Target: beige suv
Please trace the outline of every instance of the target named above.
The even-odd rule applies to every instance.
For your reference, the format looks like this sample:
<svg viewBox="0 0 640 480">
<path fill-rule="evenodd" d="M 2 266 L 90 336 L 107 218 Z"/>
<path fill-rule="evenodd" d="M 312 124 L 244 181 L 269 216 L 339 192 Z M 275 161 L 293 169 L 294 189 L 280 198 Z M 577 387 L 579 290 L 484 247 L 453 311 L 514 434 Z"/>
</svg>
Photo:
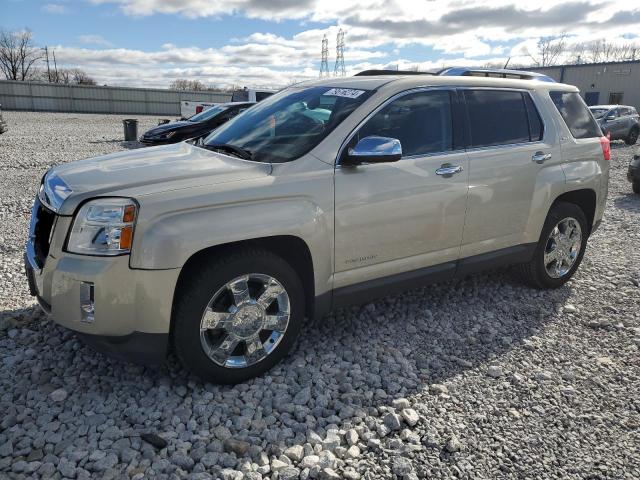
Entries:
<svg viewBox="0 0 640 480">
<path fill-rule="evenodd" d="M 190 370 L 207 380 L 232 384 L 263 373 L 281 359 L 293 345 L 306 319 L 324 316 L 330 309 L 503 264 L 516 264 L 525 281 L 539 289 L 563 286 L 579 266 L 588 238 L 601 221 L 608 187 L 609 145 L 574 86 L 539 81 L 467 77 L 380 75 L 323 80 L 294 86 L 269 97 L 213 132 L 197 146 L 186 143 L 131 151 L 55 166 L 44 176 L 34 207 L 25 258 L 31 291 L 56 322 L 72 330 L 97 349 L 119 356 L 147 362 L 164 358 L 170 347 Z"/>
</svg>

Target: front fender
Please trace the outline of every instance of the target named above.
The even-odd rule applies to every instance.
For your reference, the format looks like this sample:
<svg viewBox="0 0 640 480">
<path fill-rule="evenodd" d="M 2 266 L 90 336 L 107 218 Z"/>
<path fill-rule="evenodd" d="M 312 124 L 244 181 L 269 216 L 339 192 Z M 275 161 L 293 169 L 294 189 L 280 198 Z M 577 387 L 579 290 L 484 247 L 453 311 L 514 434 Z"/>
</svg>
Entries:
<svg viewBox="0 0 640 480">
<path fill-rule="evenodd" d="M 187 211 L 175 211 L 161 215 L 148 222 L 140 232 L 137 228 L 131 256 L 131 268 L 160 269 L 181 268 L 192 255 L 207 248 L 230 243 L 279 235 L 289 235 L 297 237 L 304 241 L 310 250 L 314 269 L 315 287 L 318 294 L 329 290 L 333 259 L 332 248 L 332 215 L 306 197 L 294 197 L 206 207 Z"/>
</svg>

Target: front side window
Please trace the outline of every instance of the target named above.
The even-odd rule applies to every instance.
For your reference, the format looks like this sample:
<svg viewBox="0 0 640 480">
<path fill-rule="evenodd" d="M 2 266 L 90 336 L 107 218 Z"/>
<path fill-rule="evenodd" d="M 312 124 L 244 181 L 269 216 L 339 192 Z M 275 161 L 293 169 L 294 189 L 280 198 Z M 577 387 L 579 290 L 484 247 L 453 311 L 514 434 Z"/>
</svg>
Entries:
<svg viewBox="0 0 640 480">
<path fill-rule="evenodd" d="M 577 92 L 550 91 L 549 95 L 566 124 L 574 138 L 578 139 L 598 137 L 601 136 L 600 128 L 590 113 L 588 108 L 580 96 Z"/>
<path fill-rule="evenodd" d="M 379 136 L 397 139 L 401 142 L 403 157 L 449 151 L 453 149 L 451 102 L 450 93 L 446 91 L 431 91 L 427 92 L 418 92 L 405 95 L 395 100 L 384 107 L 368 120 L 355 137 L 359 139 L 369 136 Z"/>
<path fill-rule="evenodd" d="M 542 134 L 542 128 L 539 115 L 536 120 L 537 111 L 529 118 L 523 93 L 519 91 L 497 90 L 465 90 L 464 94 L 469 123 L 471 147 L 482 147 L 515 144 L 539 140 Z M 530 130 L 530 121 L 533 125 Z"/>
<path fill-rule="evenodd" d="M 321 86 L 316 87 L 298 88 L 293 87 L 271 96 L 260 102 L 214 131 L 206 138 L 201 146 L 205 148 L 226 150 L 232 152 L 241 152 L 244 158 L 263 162 L 280 163 L 294 160 L 308 152 L 318 144 L 373 93 L 373 90 L 336 88 Z"/>
</svg>

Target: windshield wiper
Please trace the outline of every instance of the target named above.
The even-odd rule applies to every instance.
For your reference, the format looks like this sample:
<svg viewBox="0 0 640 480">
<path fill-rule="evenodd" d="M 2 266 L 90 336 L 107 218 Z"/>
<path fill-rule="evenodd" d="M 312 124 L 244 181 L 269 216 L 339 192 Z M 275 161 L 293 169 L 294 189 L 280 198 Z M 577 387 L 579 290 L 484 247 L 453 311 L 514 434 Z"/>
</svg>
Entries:
<svg viewBox="0 0 640 480">
<path fill-rule="evenodd" d="M 230 144 L 203 144 L 202 147 L 213 151 L 221 151 L 231 153 L 238 157 L 242 159 L 249 160 L 253 160 L 253 154 L 250 150 Z"/>
</svg>

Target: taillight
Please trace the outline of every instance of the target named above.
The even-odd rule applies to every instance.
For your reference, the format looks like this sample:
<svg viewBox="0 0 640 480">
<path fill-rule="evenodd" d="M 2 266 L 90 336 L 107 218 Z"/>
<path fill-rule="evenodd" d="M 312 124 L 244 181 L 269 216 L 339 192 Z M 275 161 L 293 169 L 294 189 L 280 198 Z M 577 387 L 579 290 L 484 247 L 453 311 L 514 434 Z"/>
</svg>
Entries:
<svg viewBox="0 0 640 480">
<path fill-rule="evenodd" d="M 609 161 L 610 161 L 611 155 L 611 149 L 610 142 L 609 138 L 605 136 L 601 136 L 600 141 L 603 153 L 604 160 Z"/>
<path fill-rule="evenodd" d="M 203 106 L 197 106 L 196 109 L 196 114 L 201 113 L 203 110 Z"/>
</svg>

